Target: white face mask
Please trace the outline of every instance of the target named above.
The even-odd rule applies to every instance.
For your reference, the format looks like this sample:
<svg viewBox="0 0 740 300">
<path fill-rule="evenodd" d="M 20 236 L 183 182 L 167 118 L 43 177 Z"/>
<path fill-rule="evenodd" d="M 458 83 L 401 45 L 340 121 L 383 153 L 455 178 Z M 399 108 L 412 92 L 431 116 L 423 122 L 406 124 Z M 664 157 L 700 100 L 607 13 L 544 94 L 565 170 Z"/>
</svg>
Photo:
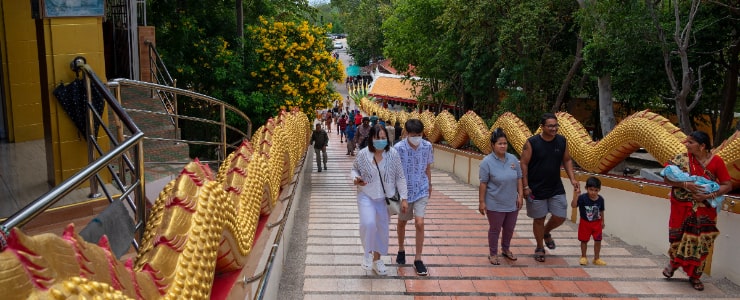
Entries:
<svg viewBox="0 0 740 300">
<path fill-rule="evenodd" d="M 419 145 L 422 139 L 422 137 L 420 136 L 416 136 L 410 137 L 412 136 L 408 137 L 407 138 L 408 142 L 413 145 L 415 146 Z"/>
</svg>

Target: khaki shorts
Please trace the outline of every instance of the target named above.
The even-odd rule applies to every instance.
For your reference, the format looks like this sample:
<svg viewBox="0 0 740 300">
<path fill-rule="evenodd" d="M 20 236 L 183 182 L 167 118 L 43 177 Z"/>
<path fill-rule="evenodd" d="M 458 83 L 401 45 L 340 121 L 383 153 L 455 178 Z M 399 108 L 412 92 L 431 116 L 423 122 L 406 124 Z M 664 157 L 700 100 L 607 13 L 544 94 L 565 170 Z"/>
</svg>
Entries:
<svg viewBox="0 0 740 300">
<path fill-rule="evenodd" d="M 423 218 L 425 216 L 425 212 L 428 201 L 428 197 L 423 197 L 409 204 L 406 213 L 402 213 L 398 215 L 399 220 L 405 221 L 409 221 L 414 217 L 419 217 Z"/>
</svg>

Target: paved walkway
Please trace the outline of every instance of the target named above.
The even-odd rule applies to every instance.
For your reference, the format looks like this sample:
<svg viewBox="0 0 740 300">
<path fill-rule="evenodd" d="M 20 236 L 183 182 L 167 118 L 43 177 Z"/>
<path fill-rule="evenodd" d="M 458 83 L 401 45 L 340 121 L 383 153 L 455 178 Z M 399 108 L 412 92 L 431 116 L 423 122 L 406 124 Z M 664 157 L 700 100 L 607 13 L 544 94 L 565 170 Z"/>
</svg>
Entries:
<svg viewBox="0 0 740 300">
<path fill-rule="evenodd" d="M 394 261 L 397 250 L 395 227 L 396 217 L 391 218 L 390 253 L 383 257 L 389 269 L 389 276 L 378 276 L 361 268 L 362 250 L 359 238 L 356 192 L 349 179 L 349 172 L 354 157 L 346 156 L 346 144 L 340 142 L 335 132 L 330 137 L 328 170 L 318 174 L 313 156 L 309 155 L 305 168 L 311 167 L 310 194 L 301 199 L 308 215 L 297 219 L 289 257 L 284 274 L 293 274 L 281 279 L 281 299 L 499 299 L 596 299 L 600 298 L 653 299 L 739 298 L 738 287 L 725 280 L 705 279 L 706 290 L 702 292 L 692 290 L 683 272 L 677 271 L 675 279 L 664 279 L 660 273 L 666 257 L 659 255 L 653 255 L 641 248 L 627 245 L 618 239 L 607 236 L 602 243 L 602 257 L 609 265 L 605 267 L 579 265 L 580 250 L 576 235 L 576 226 L 568 221 L 553 233 L 558 248 L 549 252 L 545 263 L 537 263 L 532 256 L 535 244 L 531 230 L 532 221 L 521 211 L 512 243 L 512 250 L 519 258 L 515 263 L 502 258 L 499 266 L 489 265 L 487 258 L 487 220 L 477 213 L 477 188 L 460 182 L 450 174 L 434 169 L 432 179 L 434 188 L 427 211 L 424 258 L 431 274 L 426 277 L 416 276 L 412 265 L 396 265 Z M 413 260 L 414 221 L 407 225 L 407 260 Z M 594 249 L 589 243 L 589 254 Z"/>
</svg>

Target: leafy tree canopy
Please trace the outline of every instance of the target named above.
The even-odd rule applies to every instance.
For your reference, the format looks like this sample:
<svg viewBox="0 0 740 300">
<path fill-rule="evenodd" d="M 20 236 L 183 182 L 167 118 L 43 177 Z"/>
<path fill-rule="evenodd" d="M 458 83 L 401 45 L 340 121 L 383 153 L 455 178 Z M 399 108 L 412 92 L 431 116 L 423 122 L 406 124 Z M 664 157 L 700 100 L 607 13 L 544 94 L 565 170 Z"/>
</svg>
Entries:
<svg viewBox="0 0 740 300">
<path fill-rule="evenodd" d="M 260 25 L 249 26 L 250 37 L 254 42 L 258 58 L 255 67 L 248 75 L 256 81 L 257 92 L 270 98 L 282 100 L 274 103 L 281 109 L 288 109 L 296 107 L 310 115 L 319 107 L 329 106 L 333 100 L 341 100 L 341 96 L 335 89 L 333 82 L 340 81 L 343 77 L 343 67 L 340 61 L 336 60 L 327 48 L 325 36 L 326 32 L 324 28 L 309 25 L 307 21 L 299 22 L 282 22 L 260 17 Z"/>
</svg>

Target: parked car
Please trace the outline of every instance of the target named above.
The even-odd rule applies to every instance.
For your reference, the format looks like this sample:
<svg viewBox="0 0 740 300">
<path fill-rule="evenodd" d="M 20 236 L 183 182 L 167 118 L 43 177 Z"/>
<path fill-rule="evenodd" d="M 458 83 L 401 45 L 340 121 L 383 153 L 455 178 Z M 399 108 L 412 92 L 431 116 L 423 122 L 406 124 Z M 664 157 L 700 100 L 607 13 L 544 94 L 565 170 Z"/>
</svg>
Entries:
<svg viewBox="0 0 740 300">
<path fill-rule="evenodd" d="M 334 42 L 333 45 L 334 45 L 334 49 L 341 49 L 343 48 L 343 44 L 340 42 Z"/>
</svg>

